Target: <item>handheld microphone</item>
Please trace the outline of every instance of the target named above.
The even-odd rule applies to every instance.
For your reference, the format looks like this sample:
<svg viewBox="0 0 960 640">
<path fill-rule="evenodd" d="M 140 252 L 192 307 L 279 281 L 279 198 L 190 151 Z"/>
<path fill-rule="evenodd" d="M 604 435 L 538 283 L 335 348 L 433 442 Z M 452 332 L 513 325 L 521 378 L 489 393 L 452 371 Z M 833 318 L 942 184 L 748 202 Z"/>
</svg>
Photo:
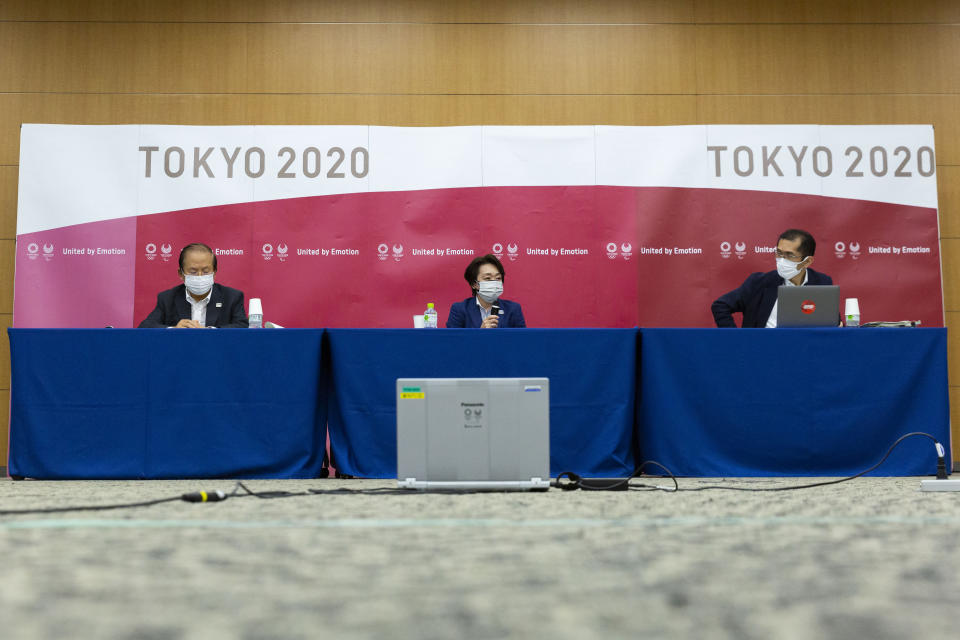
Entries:
<svg viewBox="0 0 960 640">
<path fill-rule="evenodd" d="M 501 311 L 498 302 L 494 302 L 491 307 L 491 314 L 499 316 Z"/>
</svg>

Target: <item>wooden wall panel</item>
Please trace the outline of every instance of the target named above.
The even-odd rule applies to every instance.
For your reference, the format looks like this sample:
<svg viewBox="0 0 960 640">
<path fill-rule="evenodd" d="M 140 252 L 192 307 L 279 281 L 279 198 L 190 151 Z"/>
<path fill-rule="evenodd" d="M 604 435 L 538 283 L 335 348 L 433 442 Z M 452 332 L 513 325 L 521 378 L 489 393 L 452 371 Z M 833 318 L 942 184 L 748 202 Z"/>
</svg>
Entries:
<svg viewBox="0 0 960 640">
<path fill-rule="evenodd" d="M 561 23 L 749 23 L 960 23 L 960 5 L 954 0 L 806 0 L 802 2 L 773 2 L 766 0 L 622 0 L 586 3 L 581 0 L 449 0 L 445 2 L 434 0 L 251 0 L 168 0 L 162 3 L 151 0 L 8 0 L 0 5 L 0 20 L 75 21 L 276 22 L 372 22 Z"/>
<path fill-rule="evenodd" d="M 294 28 L 287 25 L 270 25 L 250 32 L 250 90 L 257 92 L 297 92 L 511 94 L 669 94 L 692 93 L 695 88 L 693 60 L 687 55 L 694 45 L 694 29 L 687 26 L 539 26 L 493 25 L 306 25 Z"/>
<path fill-rule="evenodd" d="M 364 22 L 535 23 L 540 24 L 563 23 L 619 24 L 658 23 L 686 23 L 692 21 L 694 0 L 607 0 L 603 2 L 585 2 L 578 0 L 272 0 L 167 0 L 161 3 L 154 0 L 8 0 L 0 5 L 0 20 L 87 21 L 264 22 Z"/>
<path fill-rule="evenodd" d="M 608 124 L 615 125 L 641 124 L 694 124 L 696 120 L 696 101 L 694 96 L 649 95 L 629 96 L 581 96 L 573 95 L 551 96 L 399 96 L 284 96 L 280 99 L 254 95 L 247 102 L 247 112 L 250 122 L 285 124 L 368 124 L 392 126 L 519 125 Z"/>
<path fill-rule="evenodd" d="M 960 25 L 732 25 L 732 26 L 697 26 L 697 50 L 711 55 L 697 55 L 698 92 L 709 94 L 788 94 L 939 93 L 960 91 Z"/>
<path fill-rule="evenodd" d="M 29 92 L 322 93 L 404 94 L 414 93 L 519 94 L 580 94 L 693 93 L 695 89 L 694 62 L 687 53 L 694 47 L 694 27 L 670 25 L 634 26 L 575 26 L 404 24 L 295 24 L 25 23 L 0 23 L 0 42 L 8 42 L 11 53 L 0 58 L 0 85 L 4 90 Z"/>
<path fill-rule="evenodd" d="M 944 307 L 946 311 L 960 312 L 960 238 L 941 238 L 941 254 L 942 274 L 944 290 Z M 960 385 L 960 377 L 956 381 Z M 960 327 L 960 322 L 956 326 Z"/>
<path fill-rule="evenodd" d="M 822 124 L 823 96 L 793 95 L 772 95 L 768 96 L 756 95 L 743 96 L 739 95 L 698 95 L 697 99 L 699 120 L 703 124 Z M 886 95 L 878 99 L 887 99 Z"/>
<path fill-rule="evenodd" d="M 940 221 L 940 234 L 942 238 L 960 239 L 960 166 L 938 166 L 938 198 Z"/>
<path fill-rule="evenodd" d="M 0 166 L 0 239 L 14 239 L 16 235 L 16 222 L 18 179 L 18 166 Z M 0 273 L 0 279 L 4 278 L 5 274 Z"/>
<path fill-rule="evenodd" d="M 13 310 L 13 296 L 15 253 L 15 249 L 16 241 L 11 239 L 4 239 L 0 241 L 0 314 L 12 314 Z M 5 362 L 7 370 L 9 367 L 9 358 Z M 2 340 L 7 340 L 4 336 Z"/>
<path fill-rule="evenodd" d="M 781 23 L 948 23 L 960 21 L 960 5 L 954 0 L 913 0 L 909 2 L 902 0 L 804 0 L 800 2 L 791 2 L 764 0 L 697 0 L 694 19 L 700 23 L 744 23 L 748 24 Z"/>
<path fill-rule="evenodd" d="M 949 378 L 952 388 L 960 390 L 960 312 L 948 312 L 946 315 L 946 324 L 948 328 L 948 356 Z M 960 422 L 955 422 L 954 427 L 960 424 Z"/>
<path fill-rule="evenodd" d="M 5 55 L 0 58 L 0 90 L 21 92 L 180 92 L 203 93 L 243 92 L 246 88 L 246 37 L 248 26 L 239 24 L 177 24 L 47 23 L 18 22 L 0 24 L 0 42 L 4 43 Z"/>
</svg>

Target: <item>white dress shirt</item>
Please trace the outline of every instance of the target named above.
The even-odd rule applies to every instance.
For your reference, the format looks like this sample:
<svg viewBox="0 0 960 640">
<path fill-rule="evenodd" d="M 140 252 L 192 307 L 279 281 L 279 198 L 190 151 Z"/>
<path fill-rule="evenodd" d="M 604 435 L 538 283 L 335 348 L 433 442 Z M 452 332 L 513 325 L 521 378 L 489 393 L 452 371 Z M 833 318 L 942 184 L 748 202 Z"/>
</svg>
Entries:
<svg viewBox="0 0 960 640">
<path fill-rule="evenodd" d="M 770 315 L 765 326 L 767 328 L 776 328 L 777 324 L 777 319 L 778 301 L 775 301 Z M 804 273 L 804 279 L 800 286 L 806 285 L 808 280 L 808 272 L 805 268 Z M 784 284 L 787 286 L 799 286 L 788 280 L 784 280 Z"/>
<path fill-rule="evenodd" d="M 484 308 L 480 301 L 478 296 L 476 296 L 475 299 L 479 308 L 481 316 L 481 323 L 487 319 L 491 313 L 492 308 Z"/>
<path fill-rule="evenodd" d="M 206 326 L 207 307 L 210 301 L 212 294 L 212 287 L 205 297 L 199 301 L 195 300 L 188 291 L 185 292 L 186 298 L 191 307 L 191 319 L 197 322 L 204 327 Z"/>
</svg>

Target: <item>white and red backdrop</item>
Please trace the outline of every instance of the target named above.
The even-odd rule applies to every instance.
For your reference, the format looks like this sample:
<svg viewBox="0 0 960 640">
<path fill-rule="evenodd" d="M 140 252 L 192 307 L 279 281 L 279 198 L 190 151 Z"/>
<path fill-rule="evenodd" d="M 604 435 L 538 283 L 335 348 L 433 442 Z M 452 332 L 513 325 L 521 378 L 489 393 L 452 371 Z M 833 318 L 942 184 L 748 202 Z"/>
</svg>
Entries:
<svg viewBox="0 0 960 640">
<path fill-rule="evenodd" d="M 709 303 L 753 272 L 774 269 L 773 249 L 779 232 L 793 226 L 812 231 L 818 242 L 814 268 L 831 275 L 845 297 L 859 298 L 863 321 L 915 319 L 928 326 L 943 326 L 934 139 L 932 126 L 857 126 L 503 127 L 247 126 L 239 127 L 22 125 L 13 324 L 19 327 L 131 327 L 149 313 L 159 291 L 176 285 L 178 249 L 195 240 L 212 245 L 219 258 L 217 281 L 262 299 L 267 319 L 289 327 L 407 327 L 428 302 L 436 302 L 442 325 L 451 304 L 470 295 L 461 273 L 473 257 L 492 252 L 506 268 L 504 297 L 522 303 L 529 327 L 713 326 Z"/>
</svg>

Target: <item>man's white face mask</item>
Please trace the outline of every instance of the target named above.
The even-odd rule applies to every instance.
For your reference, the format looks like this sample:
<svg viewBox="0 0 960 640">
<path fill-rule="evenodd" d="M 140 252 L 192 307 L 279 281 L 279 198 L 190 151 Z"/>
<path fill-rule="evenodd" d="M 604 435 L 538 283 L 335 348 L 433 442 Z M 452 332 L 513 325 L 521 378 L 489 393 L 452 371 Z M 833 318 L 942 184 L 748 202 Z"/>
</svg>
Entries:
<svg viewBox="0 0 960 640">
<path fill-rule="evenodd" d="M 191 294 L 199 296 L 205 294 L 210 291 L 214 283 L 214 274 L 209 274 L 205 275 L 185 275 L 184 280 L 186 288 Z"/>
<path fill-rule="evenodd" d="M 503 291 L 503 282 L 496 280 L 490 281 L 482 281 L 478 282 L 478 294 L 481 299 L 488 303 L 492 303 L 498 300 Z"/>
<path fill-rule="evenodd" d="M 799 263 L 793 262 L 785 258 L 777 257 L 776 259 L 777 271 L 780 276 L 786 280 L 790 280 L 798 275 L 801 271 L 801 266 L 806 260 L 802 261 Z"/>
</svg>

